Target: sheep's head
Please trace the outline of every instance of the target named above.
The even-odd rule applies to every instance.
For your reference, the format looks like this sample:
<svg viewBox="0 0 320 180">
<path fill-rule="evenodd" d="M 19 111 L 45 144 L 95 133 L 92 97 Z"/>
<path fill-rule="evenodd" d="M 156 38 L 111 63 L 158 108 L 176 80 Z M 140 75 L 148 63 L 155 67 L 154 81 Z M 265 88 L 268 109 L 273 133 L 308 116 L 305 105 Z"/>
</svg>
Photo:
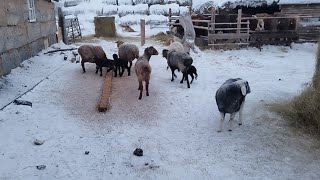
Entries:
<svg viewBox="0 0 320 180">
<path fill-rule="evenodd" d="M 117 44 L 118 49 L 120 45 L 124 44 L 124 42 L 120 40 L 119 40 L 114 43 L 118 43 Z"/>
<path fill-rule="evenodd" d="M 144 52 L 144 53 L 148 55 L 148 56 L 157 55 L 159 54 L 157 50 L 152 46 L 148 47 L 147 47 Z"/>
<path fill-rule="evenodd" d="M 240 86 L 242 95 L 245 96 L 251 92 L 251 89 L 248 82 L 249 81 L 243 80 L 239 78 L 238 78 L 239 80 L 236 81 L 237 85 L 238 83 L 239 85 Z"/>
<path fill-rule="evenodd" d="M 162 53 L 162 57 L 167 58 L 168 54 L 169 49 L 168 51 L 168 49 L 163 49 Z"/>
<path fill-rule="evenodd" d="M 113 58 L 114 60 L 118 59 L 118 55 L 117 54 L 113 54 Z"/>
</svg>

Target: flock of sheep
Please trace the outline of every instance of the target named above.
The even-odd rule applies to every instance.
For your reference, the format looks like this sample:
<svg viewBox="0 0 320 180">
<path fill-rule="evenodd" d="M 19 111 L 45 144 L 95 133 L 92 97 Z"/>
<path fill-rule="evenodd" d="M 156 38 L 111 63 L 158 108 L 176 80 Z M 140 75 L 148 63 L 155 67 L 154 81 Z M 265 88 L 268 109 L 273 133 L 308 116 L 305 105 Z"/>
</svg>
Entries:
<svg viewBox="0 0 320 180">
<path fill-rule="evenodd" d="M 107 72 L 113 71 L 115 77 L 123 75 L 125 68 L 128 72 L 128 76 L 130 76 L 130 72 L 133 60 L 137 59 L 134 68 L 138 79 L 139 85 L 138 91 L 140 91 L 139 100 L 142 100 L 143 85 L 143 81 L 145 82 L 146 96 L 149 96 L 149 82 L 152 69 L 149 63 L 151 56 L 160 54 L 153 46 L 146 47 L 142 56 L 139 56 L 139 50 L 137 46 L 133 44 L 122 42 L 124 41 L 117 41 L 118 54 L 113 54 L 113 60 L 106 57 L 106 55 L 101 46 L 83 45 L 77 49 L 81 59 L 81 65 L 84 73 L 86 71 L 84 65 L 85 62 L 96 63 L 96 74 L 100 69 L 100 76 L 102 76 L 102 67 L 108 67 Z M 234 122 L 234 118 L 237 112 L 239 112 L 239 125 L 242 125 L 242 113 L 246 95 L 250 93 L 251 91 L 249 84 L 247 81 L 240 78 L 226 80 L 219 88 L 216 92 L 215 97 L 219 112 L 221 113 L 220 126 L 218 132 L 222 131 L 226 112 L 230 114 L 230 126 L 229 131 L 232 131 Z M 181 43 L 176 41 L 170 44 L 167 49 L 162 50 L 162 57 L 166 58 L 168 66 L 171 70 L 171 82 L 177 77 L 174 71 L 177 70 L 183 74 L 180 84 L 185 80 L 187 81 L 187 87 L 190 88 L 190 85 L 197 76 L 197 69 L 192 65 L 193 59 L 188 51 L 187 53 L 184 47 Z M 189 82 L 188 76 L 189 74 L 192 78 L 191 82 Z"/>
</svg>

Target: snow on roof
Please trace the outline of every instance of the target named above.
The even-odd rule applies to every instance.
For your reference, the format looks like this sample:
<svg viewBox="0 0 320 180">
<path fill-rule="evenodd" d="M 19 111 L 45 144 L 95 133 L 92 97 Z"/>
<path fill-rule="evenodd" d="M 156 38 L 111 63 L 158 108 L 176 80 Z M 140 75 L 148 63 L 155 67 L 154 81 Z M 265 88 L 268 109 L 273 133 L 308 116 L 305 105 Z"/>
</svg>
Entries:
<svg viewBox="0 0 320 180">
<path fill-rule="evenodd" d="M 279 5 L 284 4 L 313 4 L 317 3 L 320 4 L 320 0 L 280 0 L 279 4 L 278 2 Z"/>
<path fill-rule="evenodd" d="M 277 2 L 277 0 L 194 0 L 193 3 L 193 9 L 196 10 L 200 10 L 201 13 L 203 9 L 214 6 L 215 7 L 224 7 L 226 4 L 231 3 L 231 7 L 233 7 L 233 8 L 238 5 L 252 7 L 256 7 L 265 4 L 269 5 L 275 2 Z"/>
</svg>

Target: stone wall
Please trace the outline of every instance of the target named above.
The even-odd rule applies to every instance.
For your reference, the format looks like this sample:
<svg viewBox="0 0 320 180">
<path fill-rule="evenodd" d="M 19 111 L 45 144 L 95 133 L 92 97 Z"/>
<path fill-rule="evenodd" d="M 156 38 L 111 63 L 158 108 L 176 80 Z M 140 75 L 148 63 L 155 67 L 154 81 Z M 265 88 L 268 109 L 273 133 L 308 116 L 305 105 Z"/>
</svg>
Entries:
<svg viewBox="0 0 320 180">
<path fill-rule="evenodd" d="M 0 76 L 9 74 L 12 69 L 18 66 L 22 61 L 31 57 L 35 55 L 40 51 L 46 47 L 46 40 L 51 46 L 56 40 L 56 33 L 57 29 L 56 25 L 54 4 L 52 2 L 48 2 L 48 0 L 34 0 L 36 9 L 36 22 L 28 22 L 28 7 L 27 0 L 2 0 L 2 3 L 0 3 Z"/>
</svg>

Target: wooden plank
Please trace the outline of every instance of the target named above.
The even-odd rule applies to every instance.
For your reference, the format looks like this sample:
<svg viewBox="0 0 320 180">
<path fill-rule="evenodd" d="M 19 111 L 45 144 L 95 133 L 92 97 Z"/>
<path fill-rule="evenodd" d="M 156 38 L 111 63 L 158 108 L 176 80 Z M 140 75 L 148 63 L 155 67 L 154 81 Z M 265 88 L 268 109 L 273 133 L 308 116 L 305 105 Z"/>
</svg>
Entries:
<svg viewBox="0 0 320 180">
<path fill-rule="evenodd" d="M 192 22 L 210 22 L 210 20 L 199 20 L 196 19 L 192 20 Z"/>
<path fill-rule="evenodd" d="M 215 28 L 215 30 L 248 30 L 248 28 Z M 250 29 L 250 28 L 249 27 L 249 29 Z"/>
<path fill-rule="evenodd" d="M 208 24 L 222 25 L 236 25 L 239 23 L 213 23 L 209 22 Z M 242 22 L 239 24 L 244 25 L 249 24 L 249 22 L 245 21 L 246 22 Z"/>
<path fill-rule="evenodd" d="M 200 26 L 192 26 L 196 29 L 203 29 L 208 30 L 208 27 Z"/>
<path fill-rule="evenodd" d="M 249 45 L 249 43 L 218 43 L 216 44 L 208 44 L 208 46 L 218 46 L 231 45 Z"/>
<path fill-rule="evenodd" d="M 235 33 L 227 33 L 223 34 L 210 34 L 208 35 L 209 39 L 233 39 L 248 38 L 249 36 L 249 34 L 245 33 L 239 33 L 241 34 Z"/>
</svg>

